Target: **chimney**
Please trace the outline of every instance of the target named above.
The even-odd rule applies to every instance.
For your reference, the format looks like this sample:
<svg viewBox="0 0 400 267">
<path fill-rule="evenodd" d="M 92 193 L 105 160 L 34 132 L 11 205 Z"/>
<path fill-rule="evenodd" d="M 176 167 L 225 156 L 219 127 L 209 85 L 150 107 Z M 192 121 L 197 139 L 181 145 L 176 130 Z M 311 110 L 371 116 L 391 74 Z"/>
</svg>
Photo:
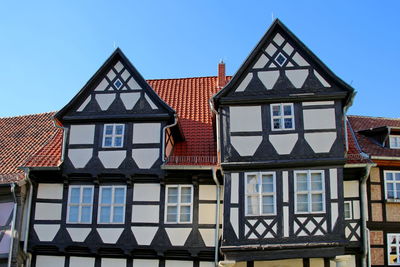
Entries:
<svg viewBox="0 0 400 267">
<path fill-rule="evenodd" d="M 222 59 L 218 65 L 218 74 L 217 87 L 220 88 L 224 87 L 226 83 L 225 65 L 225 64 Z"/>
</svg>

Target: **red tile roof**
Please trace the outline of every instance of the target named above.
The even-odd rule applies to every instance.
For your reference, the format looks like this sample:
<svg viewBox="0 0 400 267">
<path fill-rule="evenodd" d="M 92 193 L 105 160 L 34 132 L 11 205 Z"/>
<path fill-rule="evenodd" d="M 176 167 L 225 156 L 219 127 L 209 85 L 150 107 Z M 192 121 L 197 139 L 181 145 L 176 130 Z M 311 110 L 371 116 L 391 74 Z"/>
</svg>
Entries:
<svg viewBox="0 0 400 267">
<path fill-rule="evenodd" d="M 160 97 L 177 112 L 180 125 L 183 131 L 186 141 L 175 144 L 173 154 L 168 161 L 168 165 L 212 165 L 216 163 L 216 142 L 214 136 L 212 120 L 212 114 L 209 104 L 209 99 L 219 90 L 217 87 L 217 77 L 199 77 L 193 78 L 171 79 L 149 80 L 147 81 Z M 227 77 L 228 82 L 231 77 Z"/>
<path fill-rule="evenodd" d="M 390 118 L 375 117 L 359 116 L 348 116 L 351 125 L 354 130 L 357 140 L 363 152 L 367 153 L 371 156 L 381 156 L 396 157 L 400 157 L 400 149 L 391 149 L 383 146 L 370 137 L 365 136 L 364 134 L 360 133 L 360 131 L 386 126 L 393 127 L 400 127 L 400 119 Z"/>
<path fill-rule="evenodd" d="M 22 116 L 5 118 L 0 118 L 0 183 L 5 183 L 15 181 L 21 179 L 23 176 L 23 172 L 18 169 L 29 158 L 36 152 L 40 150 L 54 135 L 57 131 L 52 122 L 53 111 L 48 113 Z M 54 156 L 59 158 L 59 153 L 55 153 Z"/>
<path fill-rule="evenodd" d="M 353 129 L 349 121 L 347 121 L 347 131 L 348 149 L 346 157 L 346 164 L 359 164 L 372 163 L 368 156 L 363 153 L 362 152 L 361 147 L 360 147 L 356 138 L 356 134 Z"/>
</svg>

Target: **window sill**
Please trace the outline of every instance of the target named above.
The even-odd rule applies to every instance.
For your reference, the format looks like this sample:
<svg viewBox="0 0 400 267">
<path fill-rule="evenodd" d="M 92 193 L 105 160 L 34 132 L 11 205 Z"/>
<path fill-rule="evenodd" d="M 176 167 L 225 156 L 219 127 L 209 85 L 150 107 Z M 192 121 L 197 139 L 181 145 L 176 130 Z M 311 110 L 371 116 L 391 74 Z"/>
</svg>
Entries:
<svg viewBox="0 0 400 267">
<path fill-rule="evenodd" d="M 386 203 L 400 203 L 400 199 L 386 199 Z"/>
</svg>

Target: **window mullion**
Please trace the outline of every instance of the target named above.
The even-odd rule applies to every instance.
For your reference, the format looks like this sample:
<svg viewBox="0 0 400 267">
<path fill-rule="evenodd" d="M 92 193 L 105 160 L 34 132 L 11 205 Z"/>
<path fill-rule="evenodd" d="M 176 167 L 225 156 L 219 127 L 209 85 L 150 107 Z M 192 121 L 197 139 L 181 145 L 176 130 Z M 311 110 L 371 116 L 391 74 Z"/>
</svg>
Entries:
<svg viewBox="0 0 400 267">
<path fill-rule="evenodd" d="M 78 205 L 78 223 L 82 222 L 81 221 L 82 210 L 83 196 L 83 187 L 81 187 L 79 188 L 80 192 L 80 197 Z"/>
<path fill-rule="evenodd" d="M 113 207 L 114 191 L 115 188 L 113 187 L 111 187 L 111 193 L 110 208 L 110 217 L 109 219 L 112 224 L 113 222 L 113 214 L 114 210 Z"/>
<path fill-rule="evenodd" d="M 177 206 L 177 222 L 179 222 L 180 223 L 181 221 L 180 216 L 181 218 L 180 214 L 181 204 L 180 206 L 181 202 L 180 204 L 181 194 L 181 185 L 178 185 L 178 191 L 177 189 L 178 193 Z"/>
</svg>

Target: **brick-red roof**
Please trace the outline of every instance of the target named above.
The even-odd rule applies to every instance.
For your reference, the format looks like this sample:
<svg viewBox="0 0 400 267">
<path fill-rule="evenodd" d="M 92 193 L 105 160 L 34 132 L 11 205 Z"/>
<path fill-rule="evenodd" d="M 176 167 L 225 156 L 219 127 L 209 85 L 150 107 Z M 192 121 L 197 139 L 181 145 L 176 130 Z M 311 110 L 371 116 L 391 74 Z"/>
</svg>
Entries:
<svg viewBox="0 0 400 267">
<path fill-rule="evenodd" d="M 347 127 L 347 131 L 348 149 L 346 159 L 346 164 L 359 164 L 372 163 L 370 159 L 369 160 L 368 155 L 363 154 L 360 146 L 356 138 L 356 134 L 349 121 L 346 121 Z"/>
<path fill-rule="evenodd" d="M 361 116 L 348 116 L 351 125 L 354 130 L 356 138 L 363 152 L 367 153 L 371 156 L 381 156 L 396 157 L 400 157 L 400 149 L 391 149 L 383 146 L 370 137 L 365 136 L 364 134 L 360 133 L 360 131 L 372 129 L 386 126 L 391 127 L 400 127 L 400 119 L 392 118 L 373 117 Z"/>
<path fill-rule="evenodd" d="M 173 155 L 169 159 L 168 164 L 173 165 L 211 165 L 216 163 L 216 144 L 214 136 L 212 121 L 212 113 L 209 104 L 209 99 L 219 90 L 217 87 L 217 77 L 201 77 L 191 78 L 171 79 L 149 80 L 147 81 L 161 98 L 177 112 L 180 126 L 185 137 L 185 141 L 180 143 L 175 144 Z M 228 81 L 232 77 L 226 77 Z"/>
<path fill-rule="evenodd" d="M 34 153 L 35 153 L 41 149 L 54 135 L 57 131 L 52 122 L 53 111 L 48 113 L 38 114 L 5 118 L 0 118 L 0 183 L 5 183 L 15 181 L 21 179 L 23 176 L 23 172 L 17 168 L 24 164 Z M 59 152 L 53 154 L 54 157 L 59 158 Z"/>
</svg>

